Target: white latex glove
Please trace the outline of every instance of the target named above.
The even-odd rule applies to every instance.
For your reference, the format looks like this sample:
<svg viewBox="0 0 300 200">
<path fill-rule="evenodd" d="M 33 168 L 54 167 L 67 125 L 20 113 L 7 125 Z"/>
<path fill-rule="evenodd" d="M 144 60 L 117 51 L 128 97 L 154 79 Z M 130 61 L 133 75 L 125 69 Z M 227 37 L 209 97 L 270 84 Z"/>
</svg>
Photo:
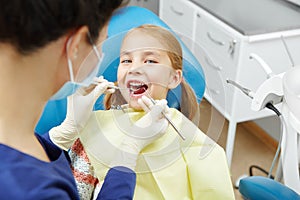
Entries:
<svg viewBox="0 0 300 200">
<path fill-rule="evenodd" d="M 135 167 L 138 155 L 142 149 L 160 137 L 165 133 L 168 126 L 167 120 L 163 117 L 162 112 L 167 115 L 169 114 L 168 110 L 167 101 L 165 100 L 157 100 L 154 106 L 152 102 L 147 96 L 143 96 L 138 102 L 147 114 L 140 119 L 128 129 L 127 128 L 128 135 L 126 135 L 120 147 L 120 150 L 116 156 L 116 158 L 112 164 L 112 166 L 123 166 L 131 168 L 133 171 Z"/>
<path fill-rule="evenodd" d="M 92 113 L 93 107 L 97 99 L 104 93 L 113 93 L 116 89 L 108 89 L 109 86 L 113 86 L 115 84 L 111 82 L 106 81 L 102 76 L 94 79 L 95 83 L 99 84 L 93 84 L 88 87 L 80 88 L 72 95 L 67 98 L 67 112 L 65 120 L 59 126 L 52 128 L 49 132 L 50 138 L 56 145 L 65 150 L 67 150 L 71 147 L 74 142 L 78 137 L 78 133 L 83 129 Z"/>
</svg>

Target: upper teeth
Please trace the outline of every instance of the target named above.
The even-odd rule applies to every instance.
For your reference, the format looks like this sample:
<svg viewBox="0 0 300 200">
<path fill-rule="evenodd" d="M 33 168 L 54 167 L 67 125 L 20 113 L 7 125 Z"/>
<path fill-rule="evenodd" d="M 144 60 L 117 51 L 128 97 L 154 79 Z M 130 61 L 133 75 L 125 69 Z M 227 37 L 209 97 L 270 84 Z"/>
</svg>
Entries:
<svg viewBox="0 0 300 200">
<path fill-rule="evenodd" d="M 145 84 L 138 82 L 131 82 L 129 85 L 132 87 L 139 87 Z"/>
</svg>

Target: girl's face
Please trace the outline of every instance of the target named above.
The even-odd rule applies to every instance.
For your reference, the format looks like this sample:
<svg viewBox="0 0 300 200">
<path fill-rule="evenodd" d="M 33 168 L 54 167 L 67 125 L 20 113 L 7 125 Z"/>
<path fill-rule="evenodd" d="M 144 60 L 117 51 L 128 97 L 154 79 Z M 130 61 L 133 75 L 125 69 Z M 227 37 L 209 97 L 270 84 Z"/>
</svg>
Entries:
<svg viewBox="0 0 300 200">
<path fill-rule="evenodd" d="M 168 90 L 176 87 L 180 83 L 182 74 L 180 70 L 174 70 L 171 65 L 171 62 L 164 47 L 158 40 L 147 34 L 139 30 L 135 30 L 127 35 L 123 42 L 121 49 L 120 63 L 118 69 L 118 84 L 121 89 L 121 93 L 125 99 L 129 104 L 129 106 L 135 109 L 141 109 L 137 101 L 140 98 L 145 95 L 154 99 L 165 99 L 167 95 Z"/>
</svg>

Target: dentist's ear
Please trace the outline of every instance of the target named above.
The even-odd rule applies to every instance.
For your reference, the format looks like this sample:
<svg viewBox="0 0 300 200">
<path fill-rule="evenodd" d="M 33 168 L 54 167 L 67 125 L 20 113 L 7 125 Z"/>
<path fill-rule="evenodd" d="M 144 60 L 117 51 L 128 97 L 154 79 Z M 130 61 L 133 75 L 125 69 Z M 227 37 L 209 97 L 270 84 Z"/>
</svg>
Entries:
<svg viewBox="0 0 300 200">
<path fill-rule="evenodd" d="M 181 83 L 183 74 L 182 75 L 182 70 L 175 70 L 173 74 L 170 77 L 169 83 L 168 86 L 169 89 L 173 89 L 175 88 Z"/>
<path fill-rule="evenodd" d="M 89 33 L 87 26 L 83 26 L 76 30 L 73 34 L 68 40 L 66 46 L 66 51 L 68 58 L 72 60 L 73 61 L 77 59 L 79 54 L 81 51 L 85 52 L 85 48 L 89 48 L 90 44 L 87 43 L 88 40 L 87 39 L 88 31 Z"/>
</svg>

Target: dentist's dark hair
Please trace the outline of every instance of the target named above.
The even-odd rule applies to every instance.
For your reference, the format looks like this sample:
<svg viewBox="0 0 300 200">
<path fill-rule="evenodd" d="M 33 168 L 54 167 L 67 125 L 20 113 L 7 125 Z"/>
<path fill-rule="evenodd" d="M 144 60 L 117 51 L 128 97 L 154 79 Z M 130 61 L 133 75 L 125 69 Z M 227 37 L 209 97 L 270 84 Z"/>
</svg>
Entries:
<svg viewBox="0 0 300 200">
<path fill-rule="evenodd" d="M 35 51 L 51 42 L 56 40 L 65 34 L 85 25 L 88 27 L 90 34 L 93 40 L 96 40 L 101 29 L 109 19 L 115 9 L 119 7 L 122 3 L 122 0 L 0 0 L 0 43 L 9 43 L 17 49 L 19 53 L 28 54 Z"/>
</svg>

